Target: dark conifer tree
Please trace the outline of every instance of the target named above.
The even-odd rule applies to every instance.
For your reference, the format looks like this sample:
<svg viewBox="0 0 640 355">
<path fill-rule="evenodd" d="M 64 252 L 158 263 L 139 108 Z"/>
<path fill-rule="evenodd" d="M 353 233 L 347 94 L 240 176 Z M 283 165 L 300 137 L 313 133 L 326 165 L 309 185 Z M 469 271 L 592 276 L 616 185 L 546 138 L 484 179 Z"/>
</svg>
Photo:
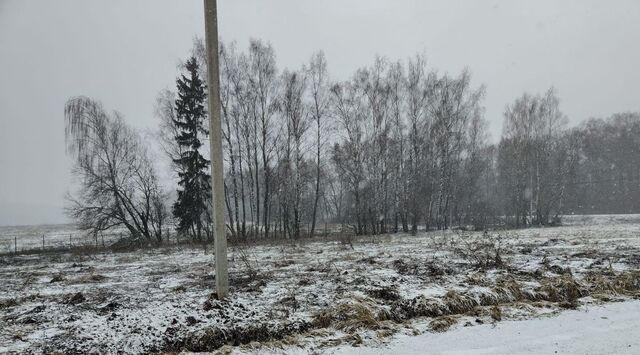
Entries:
<svg viewBox="0 0 640 355">
<path fill-rule="evenodd" d="M 183 233 L 190 234 L 197 240 L 202 240 L 203 234 L 208 228 L 210 217 L 208 206 L 211 198 L 210 175 L 208 171 L 209 161 L 202 156 L 199 151 L 202 145 L 201 138 L 208 136 L 208 131 L 205 127 L 206 112 L 205 107 L 206 92 L 204 83 L 198 74 L 199 66 L 195 58 L 191 57 L 185 64 L 186 73 L 177 79 L 178 97 L 175 102 L 176 110 L 176 117 L 174 121 L 179 133 L 174 137 L 181 148 L 182 154 L 175 162 L 183 167 L 182 171 L 179 175 L 179 184 L 177 200 L 173 207 L 173 214 L 178 220 L 178 230 Z"/>
</svg>

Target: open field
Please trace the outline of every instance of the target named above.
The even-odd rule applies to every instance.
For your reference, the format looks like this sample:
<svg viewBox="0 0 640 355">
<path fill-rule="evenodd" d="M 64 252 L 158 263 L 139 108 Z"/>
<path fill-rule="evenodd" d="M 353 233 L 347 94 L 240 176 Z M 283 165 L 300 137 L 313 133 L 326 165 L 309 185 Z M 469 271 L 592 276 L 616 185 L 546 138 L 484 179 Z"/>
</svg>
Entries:
<svg viewBox="0 0 640 355">
<path fill-rule="evenodd" d="M 107 245 L 116 241 L 126 234 L 126 230 L 116 230 L 100 234 L 97 239 L 93 236 L 81 231 L 73 224 L 59 224 L 57 225 L 10 226 L 0 226 L 0 254 L 17 252 L 19 253 L 38 250 L 42 250 L 44 240 L 44 250 L 57 250 L 81 247 L 89 247 Z"/>
<path fill-rule="evenodd" d="M 443 332 L 452 328 L 531 318 L 602 303 L 638 298 L 640 294 L 640 222 L 637 217 L 599 217 L 595 219 L 567 218 L 569 226 L 488 233 L 454 232 L 437 232 L 360 237 L 335 241 L 317 240 L 230 248 L 231 298 L 221 302 L 211 297 L 214 281 L 212 256 L 201 249 L 174 246 L 134 252 L 85 255 L 71 252 L 0 257 L 0 353 L 96 352 L 225 351 L 243 352 L 262 351 L 313 353 L 338 349 L 348 345 L 375 347 L 397 337 L 433 332 Z"/>
<path fill-rule="evenodd" d="M 58 250 L 97 246 L 99 249 L 104 245 L 108 246 L 126 236 L 128 232 L 124 228 L 101 233 L 96 240 L 95 236 L 79 230 L 74 224 L 54 224 L 52 225 L 10 226 L 0 226 L 0 254 L 7 253 L 37 251 L 42 250 L 43 235 L 45 243 L 44 250 Z M 615 224 L 640 224 L 640 214 L 629 214 L 627 215 L 572 215 L 562 216 L 563 224 L 567 226 L 574 226 L 597 225 L 603 226 Z M 324 224 L 318 228 L 319 234 L 334 234 L 340 232 L 341 226 L 337 224 Z M 169 243 L 178 241 L 173 231 L 169 230 Z"/>
</svg>

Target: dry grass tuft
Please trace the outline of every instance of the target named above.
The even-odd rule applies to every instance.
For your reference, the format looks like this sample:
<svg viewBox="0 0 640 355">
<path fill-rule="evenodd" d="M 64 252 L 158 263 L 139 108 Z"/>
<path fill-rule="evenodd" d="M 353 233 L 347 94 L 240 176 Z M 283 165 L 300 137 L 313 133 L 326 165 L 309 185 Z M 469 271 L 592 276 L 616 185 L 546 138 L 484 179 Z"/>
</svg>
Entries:
<svg viewBox="0 0 640 355">
<path fill-rule="evenodd" d="M 290 259 L 284 259 L 286 260 L 282 260 L 274 262 L 274 266 L 279 268 L 283 267 L 287 267 L 291 265 L 295 264 L 295 261 Z"/>
<path fill-rule="evenodd" d="M 229 355 L 233 353 L 234 352 L 234 348 L 232 346 L 228 345 L 225 345 L 223 346 L 215 352 L 215 355 Z"/>
<path fill-rule="evenodd" d="M 484 271 L 479 271 L 474 273 L 467 276 L 465 282 L 470 285 L 475 285 L 489 287 L 487 286 L 491 286 L 491 282 L 486 278 L 485 273 Z"/>
<path fill-rule="evenodd" d="M 615 287 L 622 292 L 623 291 L 629 292 L 636 291 L 640 290 L 640 271 L 630 271 L 624 272 L 616 276 L 614 282 Z"/>
<path fill-rule="evenodd" d="M 65 280 L 65 279 L 64 275 L 60 274 L 57 274 L 52 277 L 52 279 L 48 282 L 53 283 L 60 282 Z"/>
<path fill-rule="evenodd" d="M 386 321 L 393 320 L 393 316 L 388 308 L 384 307 L 381 307 L 377 313 L 377 319 L 380 321 Z"/>
<path fill-rule="evenodd" d="M 626 271 L 611 277 L 608 273 L 600 273 L 592 272 L 587 274 L 584 279 L 591 293 L 601 295 L 609 294 L 618 295 L 634 295 L 640 288 L 640 271 Z"/>
<path fill-rule="evenodd" d="M 520 283 L 514 279 L 512 275 L 505 275 L 500 277 L 496 281 L 496 286 L 494 289 L 494 291 L 498 297 L 500 302 L 505 302 L 505 300 L 512 301 L 519 301 L 527 297 Z"/>
<path fill-rule="evenodd" d="M 448 290 L 443 299 L 449 314 L 460 314 L 465 313 L 479 305 L 478 301 L 470 297 L 461 294 L 453 290 Z"/>
<path fill-rule="evenodd" d="M 392 262 L 393 268 L 400 274 L 408 274 L 410 269 L 410 267 L 408 263 L 401 259 L 397 259 Z"/>
<path fill-rule="evenodd" d="M 358 260 L 358 263 L 362 263 L 366 264 L 373 265 L 377 264 L 376 256 L 367 256 L 369 257 L 360 258 L 362 259 Z"/>
<path fill-rule="evenodd" d="M 85 275 L 81 277 L 79 281 L 83 283 L 87 283 L 100 282 L 104 281 L 108 277 L 92 272 L 89 274 Z"/>
<path fill-rule="evenodd" d="M 193 332 L 185 332 L 179 327 L 168 327 L 164 334 L 164 346 L 161 353 L 181 352 L 185 351 L 192 352 L 210 352 L 221 349 L 224 345 L 230 345 L 237 346 L 256 342 L 263 343 L 269 341 L 279 341 L 285 343 L 295 343 L 296 339 L 290 338 L 310 330 L 310 324 L 306 322 L 294 322 L 279 324 L 277 326 L 265 324 L 257 324 L 246 326 L 238 326 L 226 329 L 214 327 L 200 329 Z"/>
<path fill-rule="evenodd" d="M 405 259 L 397 259 L 393 261 L 391 266 L 401 275 L 414 275 L 424 277 L 442 277 L 442 276 L 454 273 L 454 270 L 447 266 L 436 260 L 422 260 L 414 258 L 407 258 Z"/>
<path fill-rule="evenodd" d="M 359 329 L 374 329 L 378 328 L 378 323 L 373 312 L 366 306 L 360 303 L 354 303 L 352 304 L 342 304 L 342 306 L 338 308 L 338 317 L 337 328 L 346 332 L 351 333 Z"/>
<path fill-rule="evenodd" d="M 86 301 L 86 297 L 80 292 L 76 292 L 78 293 L 68 295 L 64 297 L 63 303 L 73 305 L 77 305 Z"/>
<path fill-rule="evenodd" d="M 15 298 L 10 298 L 8 299 L 0 300 L 0 310 L 6 308 L 13 307 L 17 305 L 18 305 L 18 303 Z"/>
<path fill-rule="evenodd" d="M 255 352 L 261 352 L 258 350 L 266 350 L 269 352 L 276 352 L 276 350 L 282 351 L 288 347 L 293 346 L 302 346 L 302 340 L 300 335 L 296 334 L 297 335 L 288 335 L 278 340 L 270 340 L 262 342 L 253 341 L 248 344 L 240 346 L 243 352 L 248 351 L 252 353 Z M 229 349 L 229 354 L 232 354 L 234 351 L 234 347 L 228 345 L 224 345 L 219 351 L 215 353 L 218 354 L 224 349 Z"/>
<path fill-rule="evenodd" d="M 421 295 L 412 299 L 404 300 L 397 302 L 392 306 L 391 311 L 392 319 L 398 322 L 401 322 L 411 318 L 424 316 L 429 317 L 436 317 L 445 314 L 445 305 L 439 300 L 438 300 Z"/>
<path fill-rule="evenodd" d="M 280 299 L 277 303 L 281 305 L 294 311 L 298 309 L 300 307 L 300 303 L 296 298 L 295 293 L 289 291 L 288 295 Z"/>
<path fill-rule="evenodd" d="M 33 274 L 28 274 L 24 279 L 22 286 L 23 288 L 31 285 L 37 282 L 38 278 L 37 276 Z"/>
<path fill-rule="evenodd" d="M 172 288 L 171 291 L 176 292 L 185 292 L 187 289 L 188 288 L 184 285 L 179 285 Z"/>
<path fill-rule="evenodd" d="M 401 297 L 399 293 L 396 288 L 392 287 L 383 287 L 366 291 L 367 295 L 374 298 L 383 300 L 388 301 L 398 301 Z"/>
<path fill-rule="evenodd" d="M 502 313 L 501 308 L 497 306 L 493 306 L 491 309 L 490 314 L 492 319 L 497 322 L 502 320 Z"/>
<path fill-rule="evenodd" d="M 325 328 L 333 325 L 337 329 L 342 330 L 348 333 L 352 333 L 360 329 L 379 329 L 379 323 L 371 304 L 367 305 L 362 302 L 353 300 L 355 301 L 345 302 L 314 315 L 313 322 L 314 326 Z"/>
<path fill-rule="evenodd" d="M 478 306 L 465 313 L 465 315 L 475 317 L 482 317 L 486 315 L 487 315 L 486 310 L 486 309 L 487 308 Z"/>
<path fill-rule="evenodd" d="M 590 272 L 585 276 L 584 280 L 588 285 L 591 293 L 596 294 L 617 294 L 618 292 L 617 288 L 611 280 L 600 273 Z"/>
<path fill-rule="evenodd" d="M 544 280 L 543 281 L 540 290 L 543 296 L 546 296 L 546 301 L 558 302 L 560 307 L 565 308 L 574 309 L 579 306 L 579 298 L 587 295 L 588 294 L 570 273 L 561 276 Z"/>
<path fill-rule="evenodd" d="M 395 334 L 396 332 L 396 330 L 392 328 L 387 328 L 385 329 L 381 329 L 376 331 L 376 336 L 379 338 L 386 338 L 391 336 Z"/>
<path fill-rule="evenodd" d="M 451 326 L 457 323 L 456 319 L 454 317 L 448 316 L 442 316 L 434 319 L 429 323 L 429 329 L 436 332 L 444 332 L 448 330 Z"/>
</svg>

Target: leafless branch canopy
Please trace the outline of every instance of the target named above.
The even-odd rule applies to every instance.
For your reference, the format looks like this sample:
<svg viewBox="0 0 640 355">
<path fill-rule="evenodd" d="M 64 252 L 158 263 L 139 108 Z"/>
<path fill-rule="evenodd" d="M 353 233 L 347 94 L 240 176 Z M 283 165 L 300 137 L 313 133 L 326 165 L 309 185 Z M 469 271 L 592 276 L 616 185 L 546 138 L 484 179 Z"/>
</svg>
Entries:
<svg viewBox="0 0 640 355">
<path fill-rule="evenodd" d="M 125 227 L 134 238 L 148 240 L 161 241 L 167 214 L 164 202 L 165 196 L 159 185 L 152 163 L 138 133 L 126 125 L 121 115 L 116 112 L 110 115 L 105 111 L 100 103 L 87 97 L 76 97 L 69 100 L 65 107 L 65 129 L 68 152 L 75 160 L 73 172 L 79 179 L 81 185 L 77 194 L 69 197 L 68 213 L 82 228 L 95 233 L 118 227 Z"/>
</svg>

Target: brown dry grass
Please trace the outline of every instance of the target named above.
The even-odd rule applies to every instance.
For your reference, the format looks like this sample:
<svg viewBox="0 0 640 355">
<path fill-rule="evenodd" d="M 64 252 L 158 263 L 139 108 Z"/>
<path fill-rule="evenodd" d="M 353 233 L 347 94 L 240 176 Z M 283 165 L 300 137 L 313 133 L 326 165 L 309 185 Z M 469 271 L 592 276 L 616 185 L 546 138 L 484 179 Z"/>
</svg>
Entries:
<svg viewBox="0 0 640 355">
<path fill-rule="evenodd" d="M 436 332 L 444 332 L 448 330 L 451 326 L 457 323 L 457 321 L 454 317 L 450 316 L 441 316 L 432 320 L 429 324 L 429 329 Z"/>
<path fill-rule="evenodd" d="M 95 273 L 96 272 L 92 272 L 88 274 L 81 277 L 80 276 L 79 282 L 84 283 L 96 283 L 104 281 L 107 277 L 103 275 Z"/>
<path fill-rule="evenodd" d="M 579 306 L 579 298 L 587 295 L 588 293 L 571 274 L 566 274 L 559 277 L 549 278 L 542 281 L 542 285 L 540 290 L 545 297 L 547 301 L 557 302 L 560 307 L 574 309 Z"/>
<path fill-rule="evenodd" d="M 470 297 L 463 295 L 458 292 L 453 290 L 448 290 L 444 297 L 443 301 L 446 307 L 447 314 L 460 314 L 465 313 L 474 308 L 475 306 L 479 305 L 478 301 Z"/>
<path fill-rule="evenodd" d="M 376 314 L 377 308 L 373 302 L 369 302 L 365 300 L 353 300 L 342 303 L 313 315 L 313 324 L 318 327 L 326 328 L 332 326 L 348 333 L 353 333 L 358 330 L 363 329 L 370 329 L 374 330 L 380 328 L 380 322 Z"/>
<path fill-rule="evenodd" d="M 635 295 L 640 289 L 640 271 L 626 271 L 613 276 L 606 273 L 589 272 L 584 279 L 591 293 L 599 295 Z"/>
<path fill-rule="evenodd" d="M 502 312 L 501 308 L 497 306 L 493 306 L 490 311 L 491 317 L 494 321 L 501 321 L 502 319 Z"/>
</svg>

